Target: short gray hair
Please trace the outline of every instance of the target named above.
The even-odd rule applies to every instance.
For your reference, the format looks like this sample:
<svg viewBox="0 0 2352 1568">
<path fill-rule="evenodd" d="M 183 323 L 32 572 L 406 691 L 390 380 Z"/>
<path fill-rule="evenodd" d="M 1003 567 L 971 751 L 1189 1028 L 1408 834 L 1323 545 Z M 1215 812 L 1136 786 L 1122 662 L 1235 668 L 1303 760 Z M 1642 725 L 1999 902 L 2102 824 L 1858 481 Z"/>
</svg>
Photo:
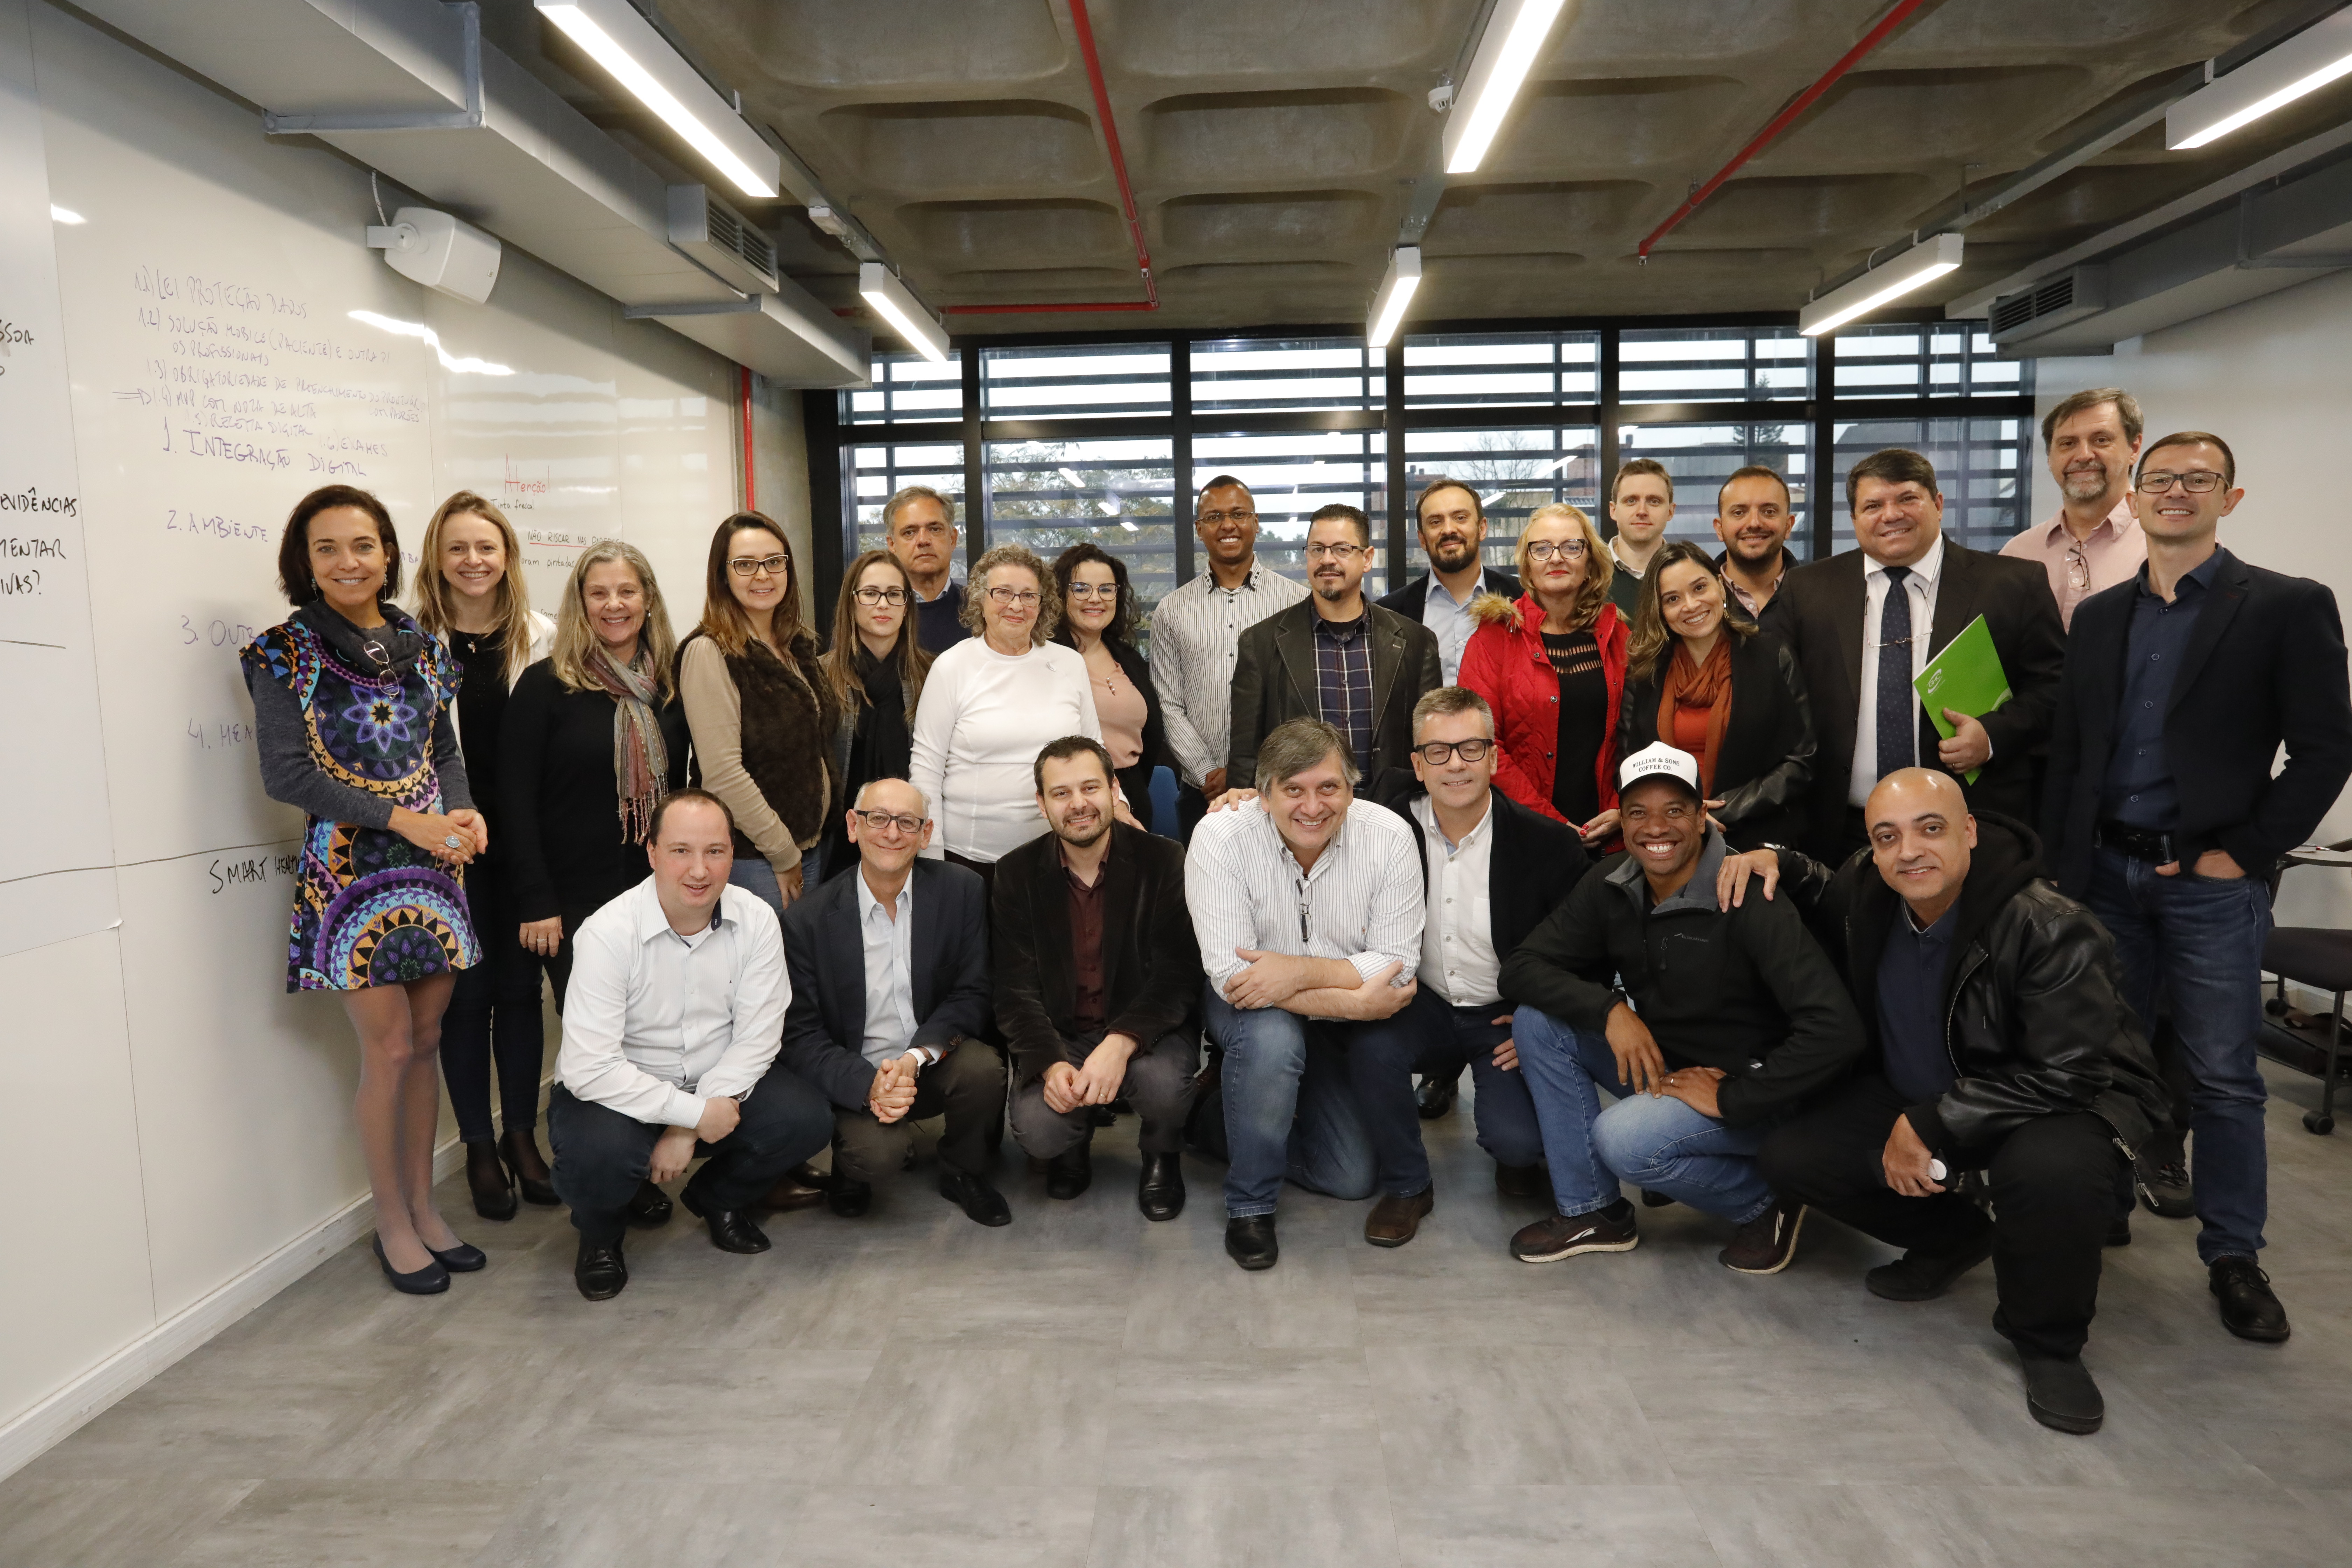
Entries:
<svg viewBox="0 0 2352 1568">
<path fill-rule="evenodd" d="M 1457 685 L 1438 687 L 1423 694 L 1415 704 L 1411 716 L 1411 732 L 1415 742 L 1419 741 L 1425 721 L 1436 717 L 1475 712 L 1485 721 L 1490 740 L 1495 735 L 1495 722 L 1492 709 L 1484 698 L 1471 689 Z"/>
<path fill-rule="evenodd" d="M 932 487 L 920 485 L 910 485 L 900 489 L 885 502 L 882 510 L 886 535 L 894 531 L 897 513 L 906 505 L 919 500 L 930 500 L 941 506 L 945 512 L 948 524 L 952 528 L 956 525 L 957 509 L 953 500 Z"/>
<path fill-rule="evenodd" d="M 1276 785 L 1314 767 L 1337 752 L 1345 781 L 1352 787 L 1361 776 L 1344 735 L 1335 726 L 1319 719 L 1302 717 L 1280 724 L 1262 740 L 1257 754 L 1255 785 L 1261 795 L 1269 793 Z"/>
</svg>

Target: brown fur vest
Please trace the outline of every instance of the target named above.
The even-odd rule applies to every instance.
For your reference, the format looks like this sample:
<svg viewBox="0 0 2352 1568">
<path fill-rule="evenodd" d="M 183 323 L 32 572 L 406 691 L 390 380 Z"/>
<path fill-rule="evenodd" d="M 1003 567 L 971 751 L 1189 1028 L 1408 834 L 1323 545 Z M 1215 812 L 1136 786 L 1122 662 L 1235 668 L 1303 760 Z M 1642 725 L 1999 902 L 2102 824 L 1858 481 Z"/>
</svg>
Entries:
<svg viewBox="0 0 2352 1568">
<path fill-rule="evenodd" d="M 803 629 L 792 643 L 790 663 L 779 658 L 763 642 L 750 641 L 742 653 L 723 656 L 740 696 L 741 763 L 750 778 L 785 825 L 796 844 L 808 845 L 842 805 L 834 799 L 841 785 L 827 765 L 832 739 L 840 721 L 837 702 L 819 667 L 815 640 Z M 738 854 L 749 851 L 748 842 L 739 832 Z"/>
</svg>

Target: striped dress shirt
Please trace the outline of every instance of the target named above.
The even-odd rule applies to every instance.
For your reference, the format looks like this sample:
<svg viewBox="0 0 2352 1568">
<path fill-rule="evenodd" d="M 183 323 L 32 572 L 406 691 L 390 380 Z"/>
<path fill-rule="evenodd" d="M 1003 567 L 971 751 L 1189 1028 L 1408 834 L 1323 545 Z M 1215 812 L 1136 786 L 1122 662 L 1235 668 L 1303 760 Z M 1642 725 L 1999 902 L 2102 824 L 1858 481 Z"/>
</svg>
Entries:
<svg viewBox="0 0 2352 1568">
<path fill-rule="evenodd" d="M 1423 868 L 1410 828 L 1397 814 L 1359 798 L 1311 870 L 1302 871 L 1268 813 L 1255 802 L 1206 816 L 1196 829 L 1186 859 L 1186 895 L 1208 980 L 1220 988 L 1247 964 L 1236 949 L 1345 960 L 1366 979 L 1391 963 L 1402 963 L 1399 981 L 1412 978 L 1420 960 L 1426 901 Z"/>
<path fill-rule="evenodd" d="M 1307 596 L 1306 586 L 1256 563 L 1242 587 L 1224 590 L 1207 571 L 1172 590 L 1155 605 L 1150 620 L 1150 661 L 1153 683 L 1160 699 L 1166 734 L 1183 782 L 1198 789 L 1208 773 L 1224 767 L 1230 752 L 1231 688 L 1241 633 Z"/>
</svg>

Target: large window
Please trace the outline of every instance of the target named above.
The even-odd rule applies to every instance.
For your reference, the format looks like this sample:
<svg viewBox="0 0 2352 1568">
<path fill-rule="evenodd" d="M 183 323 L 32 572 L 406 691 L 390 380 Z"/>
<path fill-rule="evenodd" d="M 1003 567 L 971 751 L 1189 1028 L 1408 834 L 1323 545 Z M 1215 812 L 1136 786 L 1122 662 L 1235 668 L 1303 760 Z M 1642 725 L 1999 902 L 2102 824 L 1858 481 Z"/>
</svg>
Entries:
<svg viewBox="0 0 2352 1568">
<path fill-rule="evenodd" d="M 1383 594 L 1424 569 L 1411 500 L 1439 474 L 1474 485 L 1488 512 L 1487 562 L 1507 568 L 1525 519 L 1540 505 L 1569 501 L 1606 523 L 1607 478 L 1628 458 L 1662 461 L 1677 487 L 1672 537 L 1710 543 L 1716 490 L 1735 468 L 1762 463 L 1789 479 L 1797 522 L 1790 544 L 1805 559 L 1853 546 L 1841 476 L 1859 458 L 1885 446 L 1916 447 L 1937 465 L 1952 536 L 1972 546 L 1993 546 L 2025 524 L 2033 452 L 2032 366 L 2000 359 L 1976 322 L 1874 323 L 1812 341 L 1789 322 L 1655 320 L 1531 330 L 1510 323 L 1445 326 L 1375 352 L 1356 336 L 1160 332 L 1080 341 L 975 340 L 947 364 L 879 355 L 872 387 L 841 394 L 836 432 L 843 557 L 879 542 L 881 503 L 904 485 L 925 484 L 957 500 L 970 560 L 994 542 L 1019 542 L 1048 557 L 1081 539 L 1096 542 L 1128 563 L 1142 611 L 1200 565 L 1190 521 L 1200 487 L 1225 472 L 1252 486 L 1261 516 L 1260 558 L 1276 572 L 1304 576 L 1300 550 L 1312 511 L 1337 501 L 1366 511 L 1381 552 L 1367 586 Z"/>
</svg>

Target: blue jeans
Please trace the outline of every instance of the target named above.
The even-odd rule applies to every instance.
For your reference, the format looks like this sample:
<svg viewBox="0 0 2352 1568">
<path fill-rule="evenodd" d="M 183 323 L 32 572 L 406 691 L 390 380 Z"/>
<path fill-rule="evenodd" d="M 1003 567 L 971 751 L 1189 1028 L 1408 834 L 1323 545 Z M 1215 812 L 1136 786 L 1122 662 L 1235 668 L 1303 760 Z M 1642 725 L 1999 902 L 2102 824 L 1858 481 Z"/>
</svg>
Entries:
<svg viewBox="0 0 2352 1568">
<path fill-rule="evenodd" d="M 1543 1160 L 1542 1136 L 1524 1071 L 1501 1069 L 1493 1063 L 1494 1047 L 1512 1036 L 1511 1006 L 1504 1001 L 1479 1006 L 1455 1007 L 1424 987 L 1400 1016 L 1413 1035 L 1418 1052 L 1412 1070 L 1452 1083 L 1467 1062 L 1475 1087 L 1474 1106 L 1477 1142 L 1500 1166 L 1532 1167 Z"/>
<path fill-rule="evenodd" d="M 756 855 L 740 855 L 734 859 L 729 880 L 730 886 L 744 889 L 766 901 L 781 921 L 785 909 L 779 878 L 769 860 Z M 814 847 L 803 852 L 802 866 L 803 893 L 814 891 L 823 879 L 819 862 L 821 847 Z"/>
<path fill-rule="evenodd" d="M 1572 1216 L 1609 1205 L 1621 1197 L 1621 1180 L 1664 1194 L 1695 1208 L 1742 1224 L 1767 1212 L 1774 1199 L 1755 1158 L 1769 1128 L 1732 1128 L 1672 1098 L 1635 1093 L 1619 1086 L 1615 1059 L 1602 1035 L 1577 1030 L 1534 1008 L 1522 1007 L 1514 1015 L 1513 1037 L 1538 1121 L 1559 1214 Z M 1598 1091 L 1603 1083 L 1621 1099 L 1602 1110 Z"/>
<path fill-rule="evenodd" d="M 1380 1175 L 1370 1124 L 1351 1081 L 1351 1047 L 1374 1026 L 1306 1019 L 1278 1008 L 1236 1009 L 1211 984 L 1203 987 L 1203 1023 L 1223 1051 L 1222 1085 L 1230 1159 L 1225 1190 L 1229 1218 L 1272 1215 L 1284 1177 L 1309 1190 L 1349 1200 L 1370 1196 Z M 1402 1075 L 1409 1115 L 1412 1098 L 1409 1064 Z M 1421 1185 L 1427 1185 L 1425 1156 Z M 1413 1146 L 1418 1151 L 1417 1115 Z"/>
<path fill-rule="evenodd" d="M 2272 925 L 2267 885 L 2256 878 L 2218 881 L 2191 875 L 2158 876 L 2152 864 L 2105 848 L 2098 850 L 2085 902 L 2115 937 L 2126 1001 L 2152 1031 L 2159 993 L 2169 1003 L 2171 1025 L 2189 1079 L 2196 1205 L 2201 1223 L 2198 1252 L 2206 1263 L 2231 1257 L 2252 1258 L 2265 1244 L 2267 1167 L 2264 1123 L 2266 1087 L 2257 1066 L 2256 1042 L 2262 1030 L 2261 959 Z"/>
</svg>

